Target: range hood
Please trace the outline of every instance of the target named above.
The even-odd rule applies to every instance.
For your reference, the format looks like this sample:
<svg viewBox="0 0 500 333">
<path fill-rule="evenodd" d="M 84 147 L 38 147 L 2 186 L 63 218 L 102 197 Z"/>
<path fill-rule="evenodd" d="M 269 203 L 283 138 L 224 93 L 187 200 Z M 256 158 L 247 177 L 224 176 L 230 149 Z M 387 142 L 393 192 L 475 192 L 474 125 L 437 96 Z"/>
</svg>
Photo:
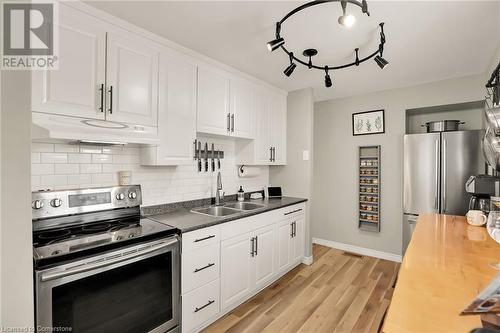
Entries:
<svg viewBox="0 0 500 333">
<path fill-rule="evenodd" d="M 114 144 L 124 144 L 129 143 L 155 145 L 159 143 L 157 128 L 153 127 L 138 125 L 131 125 L 108 121 L 93 119 L 88 119 L 32 112 L 32 139 L 52 139 L 74 141 L 85 141 Z"/>
</svg>

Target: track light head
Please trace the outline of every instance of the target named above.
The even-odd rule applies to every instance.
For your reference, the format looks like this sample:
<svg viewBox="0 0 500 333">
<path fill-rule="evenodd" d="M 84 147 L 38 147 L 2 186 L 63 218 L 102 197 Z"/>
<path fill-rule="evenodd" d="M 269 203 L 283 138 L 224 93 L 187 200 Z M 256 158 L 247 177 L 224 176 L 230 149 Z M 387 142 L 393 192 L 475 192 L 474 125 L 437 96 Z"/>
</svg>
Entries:
<svg viewBox="0 0 500 333">
<path fill-rule="evenodd" d="M 283 38 L 279 37 L 267 43 L 267 47 L 270 52 L 274 51 L 280 47 L 280 46 L 284 45 L 285 42 Z"/>
<path fill-rule="evenodd" d="M 330 88 L 332 85 L 332 81 L 328 71 L 328 66 L 325 66 L 325 87 Z"/>
<path fill-rule="evenodd" d="M 389 63 L 388 61 L 379 55 L 375 56 L 374 60 L 381 69 L 384 69 Z"/>
<path fill-rule="evenodd" d="M 294 70 L 297 66 L 295 63 L 291 63 L 284 71 L 284 74 L 288 77 L 290 77 Z"/>
<path fill-rule="evenodd" d="M 341 1 L 341 4 L 343 15 L 338 18 L 338 23 L 342 26 L 348 28 L 350 28 L 355 24 L 356 20 L 355 16 L 351 15 L 352 14 L 347 15 L 346 12 L 347 2 L 345 1 Z"/>
<path fill-rule="evenodd" d="M 291 52 L 290 54 L 289 52 L 290 65 L 284 70 L 284 74 L 288 77 L 290 77 L 294 70 L 297 66 L 293 61 L 294 59 L 293 52 Z"/>
</svg>

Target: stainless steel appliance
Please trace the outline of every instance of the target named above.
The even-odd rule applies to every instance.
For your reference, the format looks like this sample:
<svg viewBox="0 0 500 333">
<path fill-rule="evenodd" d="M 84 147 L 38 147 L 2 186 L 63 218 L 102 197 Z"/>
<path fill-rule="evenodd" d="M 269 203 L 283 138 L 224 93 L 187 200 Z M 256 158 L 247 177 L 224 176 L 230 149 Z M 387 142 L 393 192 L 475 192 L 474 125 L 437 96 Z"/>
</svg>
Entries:
<svg viewBox="0 0 500 333">
<path fill-rule="evenodd" d="M 33 242 L 36 300 L 36 322 L 39 331 L 52 328 L 58 330 L 71 327 L 72 332 L 175 332 L 179 329 L 180 307 L 180 258 L 179 241 L 176 228 L 140 216 L 140 205 L 142 201 L 140 186 L 121 186 L 117 187 L 79 190 L 32 192 Z"/>
<path fill-rule="evenodd" d="M 485 162 L 481 146 L 484 130 L 475 130 L 471 131 L 458 131 L 404 135 L 404 210 L 403 233 L 403 249 L 406 249 L 411 236 L 414 217 L 424 213 L 438 213 L 454 215 L 463 215 L 467 212 L 470 196 L 465 190 L 464 185 L 470 176 L 485 173 Z"/>
</svg>

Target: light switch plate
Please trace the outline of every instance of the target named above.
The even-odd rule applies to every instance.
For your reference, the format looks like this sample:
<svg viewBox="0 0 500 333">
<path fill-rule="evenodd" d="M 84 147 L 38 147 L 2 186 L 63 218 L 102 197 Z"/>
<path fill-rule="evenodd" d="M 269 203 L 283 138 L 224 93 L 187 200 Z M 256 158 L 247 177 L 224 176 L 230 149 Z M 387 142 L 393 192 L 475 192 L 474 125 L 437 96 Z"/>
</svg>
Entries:
<svg viewBox="0 0 500 333">
<path fill-rule="evenodd" d="M 302 155 L 303 155 L 303 159 L 304 161 L 308 161 L 309 159 L 309 150 L 303 150 Z"/>
</svg>

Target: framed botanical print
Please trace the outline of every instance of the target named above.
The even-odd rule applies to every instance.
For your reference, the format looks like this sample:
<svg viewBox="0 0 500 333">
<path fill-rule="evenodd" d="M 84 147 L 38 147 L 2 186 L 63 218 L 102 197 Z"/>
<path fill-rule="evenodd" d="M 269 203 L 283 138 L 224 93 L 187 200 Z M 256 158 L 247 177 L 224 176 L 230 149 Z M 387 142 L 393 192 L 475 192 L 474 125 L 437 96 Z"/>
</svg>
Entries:
<svg viewBox="0 0 500 333">
<path fill-rule="evenodd" d="M 352 128 L 353 136 L 363 135 L 378 134 L 385 133 L 385 127 L 384 110 L 375 110 L 373 111 L 369 111 L 356 113 L 352 114 Z"/>
</svg>

